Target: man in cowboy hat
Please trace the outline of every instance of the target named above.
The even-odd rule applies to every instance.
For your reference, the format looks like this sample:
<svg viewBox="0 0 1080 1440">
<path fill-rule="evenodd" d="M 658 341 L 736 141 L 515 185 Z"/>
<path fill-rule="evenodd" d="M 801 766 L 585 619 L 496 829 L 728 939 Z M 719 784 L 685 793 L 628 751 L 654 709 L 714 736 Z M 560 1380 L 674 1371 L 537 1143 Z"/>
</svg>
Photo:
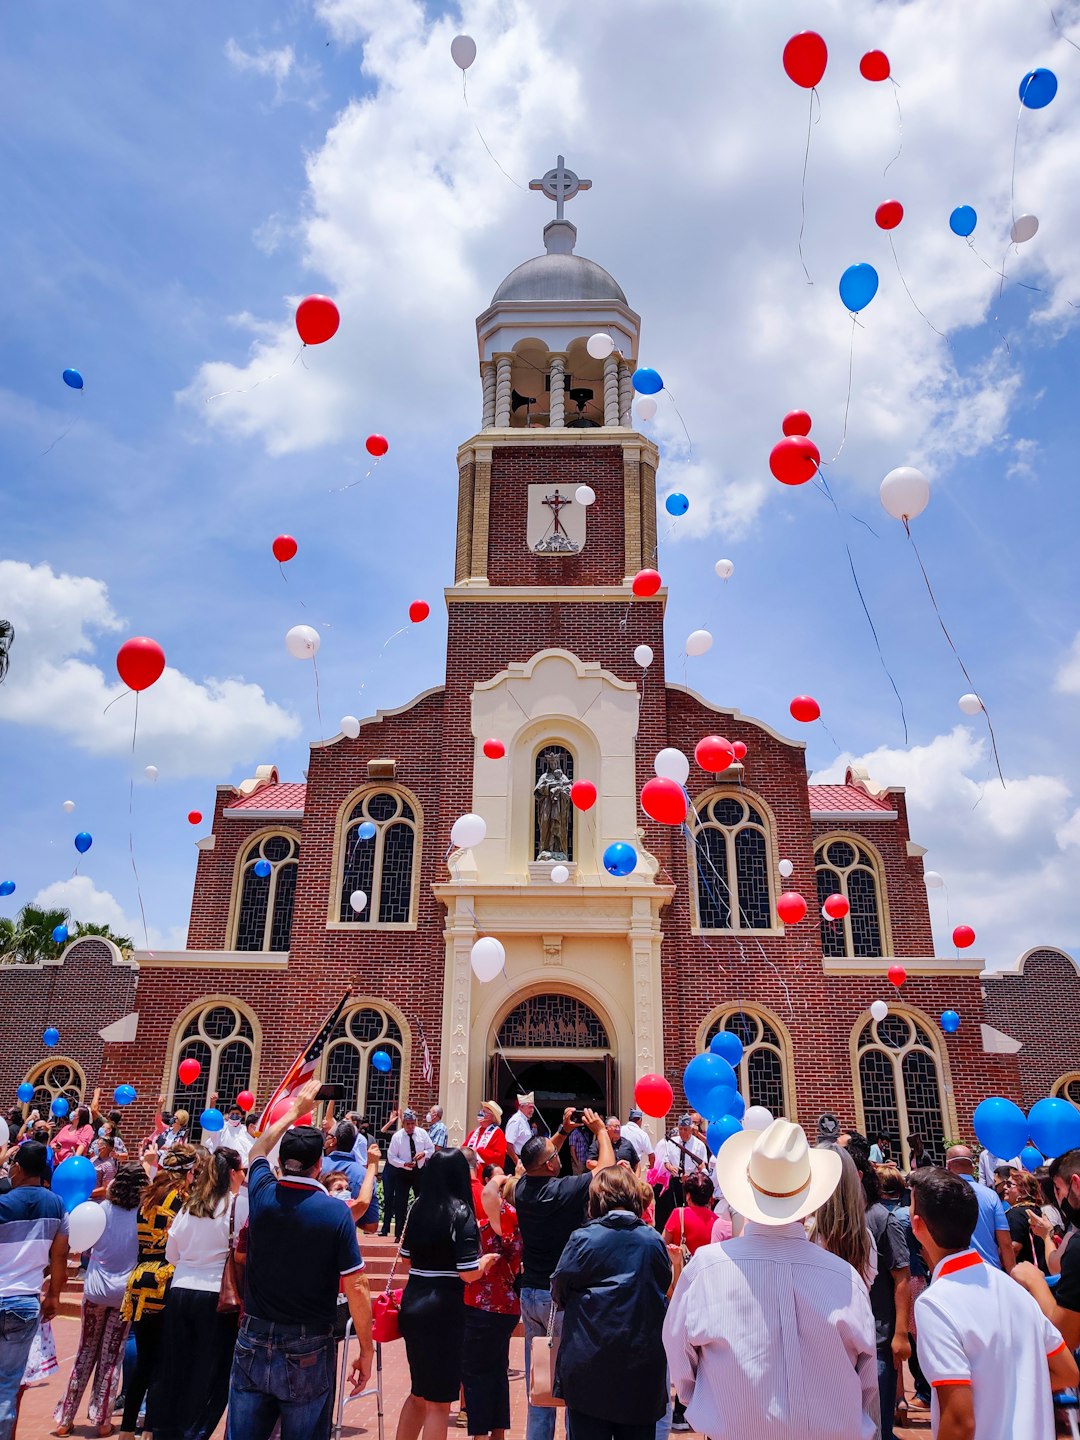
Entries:
<svg viewBox="0 0 1080 1440">
<path fill-rule="evenodd" d="M 517 1109 L 507 1122 L 505 1129 L 508 1158 L 515 1164 L 520 1155 L 523 1146 L 534 1133 L 533 1118 L 535 1107 L 535 1097 L 533 1092 L 517 1095 Z"/>
<path fill-rule="evenodd" d="M 507 1139 L 502 1127 L 502 1108 L 494 1101 L 484 1101 L 477 1112 L 478 1125 L 464 1141 L 466 1146 L 476 1151 L 481 1165 L 493 1164 L 505 1169 L 507 1149 Z"/>
<path fill-rule="evenodd" d="M 747 1218 L 742 1237 L 701 1249 L 682 1273 L 669 1306 L 663 1332 L 672 1380 L 692 1428 L 716 1440 L 872 1440 L 878 1434 L 879 1414 L 875 1326 L 865 1285 L 850 1264 L 808 1240 L 801 1221 L 824 1203 L 840 1183 L 841 1160 L 833 1151 L 810 1149 L 801 1128 L 780 1118 L 762 1132 L 744 1131 L 727 1140 L 716 1158 L 717 1179 L 732 1208 Z"/>
</svg>

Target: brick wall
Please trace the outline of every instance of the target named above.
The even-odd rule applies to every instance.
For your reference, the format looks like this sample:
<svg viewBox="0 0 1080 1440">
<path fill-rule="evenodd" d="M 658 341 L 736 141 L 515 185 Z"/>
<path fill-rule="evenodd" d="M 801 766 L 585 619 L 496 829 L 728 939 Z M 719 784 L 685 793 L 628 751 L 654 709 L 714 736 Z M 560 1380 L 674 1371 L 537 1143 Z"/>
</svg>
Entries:
<svg viewBox="0 0 1080 1440">
<path fill-rule="evenodd" d="M 1050 946 L 1029 951 L 1022 962 L 1022 974 L 985 975 L 983 979 L 987 1022 L 1023 1044 L 1015 1059 L 1022 1095 L 1016 1097 L 1025 1109 L 1052 1093 L 1055 1082 L 1068 1073 L 1080 1071 L 1080 976 L 1075 963 L 1066 952 Z"/>
</svg>

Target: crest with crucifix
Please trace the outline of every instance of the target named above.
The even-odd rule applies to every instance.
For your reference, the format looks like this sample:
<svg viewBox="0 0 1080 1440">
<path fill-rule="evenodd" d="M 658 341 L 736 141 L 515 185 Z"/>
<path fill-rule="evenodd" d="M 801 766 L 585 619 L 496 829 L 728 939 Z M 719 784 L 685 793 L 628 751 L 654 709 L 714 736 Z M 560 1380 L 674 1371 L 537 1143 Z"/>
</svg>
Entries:
<svg viewBox="0 0 1080 1440">
<path fill-rule="evenodd" d="M 575 501 L 571 486 L 530 484 L 528 488 L 527 529 L 527 543 L 532 552 L 541 555 L 562 555 L 579 553 L 585 542 L 585 508 Z"/>
</svg>

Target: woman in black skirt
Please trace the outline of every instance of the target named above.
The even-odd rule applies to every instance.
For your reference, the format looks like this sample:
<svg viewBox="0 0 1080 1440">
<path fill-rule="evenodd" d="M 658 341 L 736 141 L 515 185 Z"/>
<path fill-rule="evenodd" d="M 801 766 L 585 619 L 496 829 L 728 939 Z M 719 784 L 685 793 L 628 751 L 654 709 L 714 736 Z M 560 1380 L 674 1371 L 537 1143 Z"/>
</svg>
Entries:
<svg viewBox="0 0 1080 1440">
<path fill-rule="evenodd" d="M 450 1406 L 458 1397 L 461 1385 L 465 1319 L 464 1285 L 480 1280 L 499 1257 L 494 1253 L 480 1257 L 468 1162 L 459 1150 L 434 1152 L 421 1169 L 420 1193 L 409 1213 L 400 1254 L 408 1264 L 408 1280 L 401 1303 L 400 1324 L 410 1369 L 410 1391 L 399 1417 L 395 1440 L 417 1440 L 422 1430 L 425 1440 L 444 1440 L 448 1427 Z"/>
</svg>

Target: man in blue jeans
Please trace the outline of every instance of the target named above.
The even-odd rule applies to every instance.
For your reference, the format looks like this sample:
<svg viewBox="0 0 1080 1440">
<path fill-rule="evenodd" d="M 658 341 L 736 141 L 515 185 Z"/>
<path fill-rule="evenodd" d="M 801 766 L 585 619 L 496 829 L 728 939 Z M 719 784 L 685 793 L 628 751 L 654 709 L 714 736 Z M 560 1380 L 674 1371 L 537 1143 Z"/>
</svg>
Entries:
<svg viewBox="0 0 1080 1440">
<path fill-rule="evenodd" d="M 327 1440 L 330 1434 L 334 1399 L 335 1344 L 333 1330 L 339 1287 L 345 1292 L 360 1348 L 349 1377 L 354 1390 L 362 1389 L 370 1375 L 374 1353 L 370 1299 L 350 1210 L 325 1192 L 318 1178 L 323 1162 L 323 1134 L 315 1126 L 294 1124 L 315 1103 L 321 1084 L 311 1080 L 296 1093 L 287 1115 L 266 1129 L 251 1151 L 248 1176 L 249 1230 L 244 1313 L 233 1357 L 228 1410 L 227 1440 L 267 1440 L 279 1420 L 281 1440 Z M 266 1155 L 280 1142 L 281 1180 L 275 1178 Z"/>
<path fill-rule="evenodd" d="M 526 1173 L 516 1184 L 514 1199 L 523 1246 L 522 1281 L 520 1299 L 525 1338 L 526 1392 L 529 1384 L 531 1339 L 547 1333 L 551 1308 L 551 1278 L 571 1233 L 585 1223 L 588 1190 L 595 1172 L 561 1177 L 559 1152 L 568 1134 L 575 1128 L 573 1107 L 566 1108 L 561 1126 L 552 1137 L 534 1136 L 523 1144 L 520 1159 Z M 596 1170 L 616 1164 L 610 1136 L 601 1117 L 589 1109 L 582 1111 L 584 1124 L 591 1131 L 597 1142 Z M 527 1440 L 553 1440 L 555 1429 L 555 1408 L 528 1406 Z M 562 1312 L 556 1313 L 553 1334 L 561 1334 Z"/>
<path fill-rule="evenodd" d="M 20 1146 L 10 1168 L 10 1191 L 0 1196 L 0 1440 L 10 1440 L 14 1430 L 17 1397 L 31 1344 L 41 1319 L 51 1320 L 56 1312 L 66 1276 L 68 1222 L 63 1202 L 41 1184 L 49 1164 L 45 1145 L 28 1140 Z M 42 1276 L 49 1269 L 49 1286 L 42 1297 Z"/>
</svg>

